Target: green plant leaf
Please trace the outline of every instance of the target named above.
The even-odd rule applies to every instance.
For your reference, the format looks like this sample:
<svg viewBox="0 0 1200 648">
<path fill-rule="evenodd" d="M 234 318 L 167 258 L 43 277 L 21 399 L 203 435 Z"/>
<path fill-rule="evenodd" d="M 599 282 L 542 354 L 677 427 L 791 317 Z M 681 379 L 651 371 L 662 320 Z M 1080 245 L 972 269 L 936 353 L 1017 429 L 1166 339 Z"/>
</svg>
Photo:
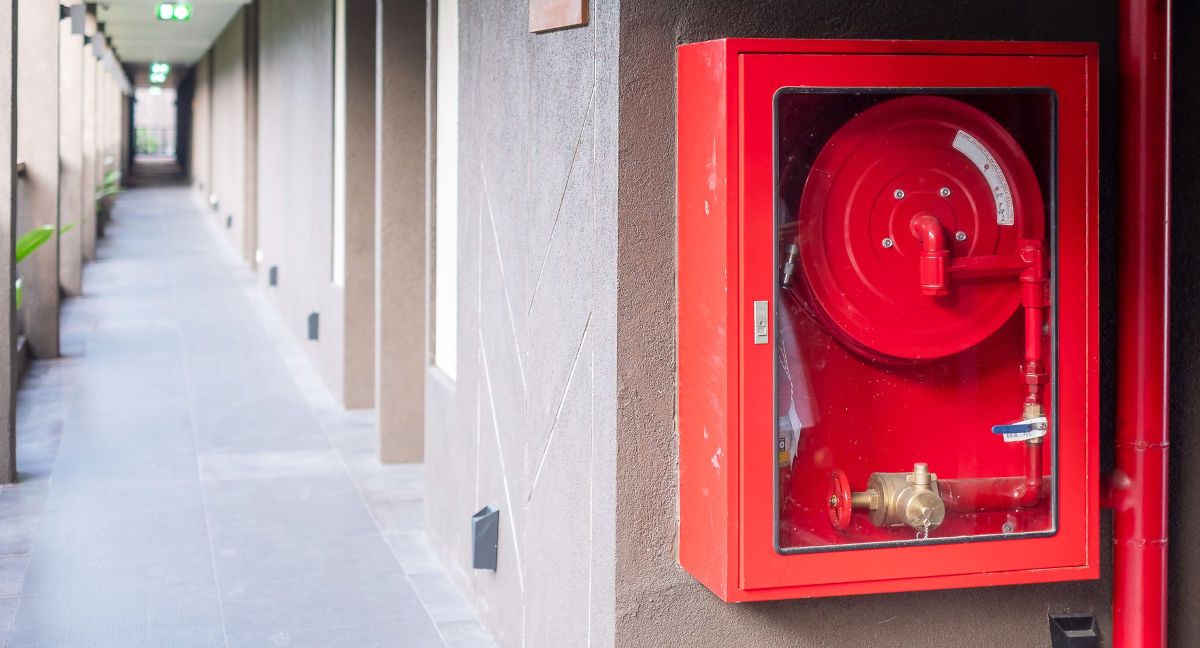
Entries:
<svg viewBox="0 0 1200 648">
<path fill-rule="evenodd" d="M 33 230 L 19 237 L 15 246 L 15 258 L 17 262 L 21 261 L 38 248 L 49 240 L 53 235 L 56 228 L 52 225 L 44 225 Z"/>
<path fill-rule="evenodd" d="M 96 200 L 98 201 L 113 195 L 121 194 L 123 190 L 115 186 L 106 186 L 99 189 L 96 194 Z"/>
<path fill-rule="evenodd" d="M 118 170 L 112 170 L 105 174 L 102 183 L 102 185 L 106 187 L 118 184 L 121 177 L 121 172 Z"/>
<path fill-rule="evenodd" d="M 72 230 L 78 223 L 73 222 L 62 226 L 57 233 L 61 236 Z"/>
</svg>

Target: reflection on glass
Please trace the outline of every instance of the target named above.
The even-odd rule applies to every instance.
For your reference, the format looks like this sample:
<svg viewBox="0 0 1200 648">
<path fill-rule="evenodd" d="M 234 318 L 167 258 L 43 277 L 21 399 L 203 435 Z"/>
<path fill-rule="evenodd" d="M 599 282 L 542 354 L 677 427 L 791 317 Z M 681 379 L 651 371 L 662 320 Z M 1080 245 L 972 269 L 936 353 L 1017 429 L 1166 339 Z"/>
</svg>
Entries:
<svg viewBox="0 0 1200 648">
<path fill-rule="evenodd" d="M 781 551 L 807 551 L 876 543 L 952 542 L 980 536 L 1017 536 L 1052 533 L 1055 527 L 1053 188 L 1054 96 L 1041 90 L 944 94 L 796 89 L 781 90 L 776 99 L 776 440 L 778 545 Z"/>
</svg>

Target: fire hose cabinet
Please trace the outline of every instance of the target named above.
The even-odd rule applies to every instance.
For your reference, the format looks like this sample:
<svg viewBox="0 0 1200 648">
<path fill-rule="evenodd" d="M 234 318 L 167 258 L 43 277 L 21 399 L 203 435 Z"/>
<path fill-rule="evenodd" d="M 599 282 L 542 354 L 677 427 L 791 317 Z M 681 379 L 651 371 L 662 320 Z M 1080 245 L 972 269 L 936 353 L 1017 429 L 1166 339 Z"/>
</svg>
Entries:
<svg viewBox="0 0 1200 648">
<path fill-rule="evenodd" d="M 744 40 L 695 43 L 678 48 L 678 379 L 680 564 L 723 600 L 747 601 L 1090 579 L 1099 576 L 1097 47 L 1081 43 Z"/>
</svg>

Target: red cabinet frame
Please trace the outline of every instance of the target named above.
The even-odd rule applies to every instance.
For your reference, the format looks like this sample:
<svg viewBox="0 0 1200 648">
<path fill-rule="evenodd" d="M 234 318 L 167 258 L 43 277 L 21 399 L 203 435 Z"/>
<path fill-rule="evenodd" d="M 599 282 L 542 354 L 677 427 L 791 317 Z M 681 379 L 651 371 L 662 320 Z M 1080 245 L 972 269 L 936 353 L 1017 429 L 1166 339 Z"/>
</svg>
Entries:
<svg viewBox="0 0 1200 648">
<path fill-rule="evenodd" d="M 1087 43 L 859 41 L 731 39 L 680 46 L 678 50 L 678 372 L 680 564 L 725 601 L 744 601 L 1058 581 L 1095 578 L 1099 575 L 1098 334 L 1098 137 L 1097 46 Z M 774 343 L 753 345 L 753 301 L 770 299 L 774 310 L 774 191 L 773 109 L 775 92 L 784 87 L 831 88 L 1032 88 L 1053 90 L 1057 98 L 1057 202 L 1058 378 L 1057 527 L 1052 536 L 788 554 L 776 550 L 774 503 Z"/>
</svg>

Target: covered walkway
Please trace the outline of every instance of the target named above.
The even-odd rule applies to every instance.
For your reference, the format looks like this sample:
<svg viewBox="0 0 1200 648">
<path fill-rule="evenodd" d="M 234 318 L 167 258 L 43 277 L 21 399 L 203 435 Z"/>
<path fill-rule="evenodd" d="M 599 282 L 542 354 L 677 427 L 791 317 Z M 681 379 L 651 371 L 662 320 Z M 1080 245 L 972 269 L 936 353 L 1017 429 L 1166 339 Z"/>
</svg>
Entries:
<svg viewBox="0 0 1200 648">
<path fill-rule="evenodd" d="M 42 646 L 136 647 L 141 646 L 487 646 L 491 643 L 424 540 L 421 465 L 380 466 L 372 411 L 346 412 L 334 401 L 244 265 L 218 239 L 186 185 L 137 188 L 122 195 L 93 262 L 84 269 L 84 297 L 63 303 L 61 359 L 33 362 L 18 397 L 19 483 L 0 490 L 0 634 L 11 648 Z"/>
</svg>

